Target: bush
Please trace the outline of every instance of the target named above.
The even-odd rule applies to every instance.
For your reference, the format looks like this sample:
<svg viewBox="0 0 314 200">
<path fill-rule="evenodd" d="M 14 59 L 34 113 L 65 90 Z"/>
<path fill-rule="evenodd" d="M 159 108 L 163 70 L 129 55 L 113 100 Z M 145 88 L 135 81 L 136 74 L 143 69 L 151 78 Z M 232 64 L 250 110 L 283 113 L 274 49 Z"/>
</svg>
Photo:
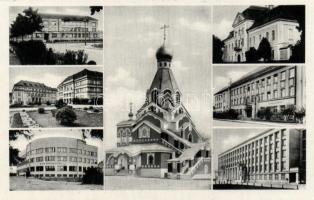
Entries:
<svg viewBox="0 0 314 200">
<path fill-rule="evenodd" d="M 52 116 L 55 117 L 57 110 L 58 109 L 53 109 L 52 111 L 51 109 Z"/>
<path fill-rule="evenodd" d="M 96 168 L 92 167 L 86 170 L 84 175 L 83 176 L 82 183 L 85 184 L 96 184 L 103 185 L 103 177 L 104 177 L 102 172 Z"/>
<path fill-rule="evenodd" d="M 89 109 L 92 110 L 95 108 L 93 106 L 89 106 Z"/>
<path fill-rule="evenodd" d="M 38 108 L 38 113 L 41 114 L 45 113 L 45 109 L 43 108 Z"/>
<path fill-rule="evenodd" d="M 293 106 L 289 107 L 281 111 L 281 114 L 284 116 L 285 120 L 286 121 L 287 121 L 293 118 L 295 114 L 295 108 L 296 107 Z"/>
<path fill-rule="evenodd" d="M 259 57 L 258 54 L 257 50 L 253 47 L 252 47 L 247 51 L 245 52 L 246 60 L 248 63 L 254 63 L 258 62 Z"/>
<path fill-rule="evenodd" d="M 62 64 L 86 64 L 87 60 L 88 57 L 86 53 L 84 53 L 84 50 L 73 51 L 68 49 L 64 55 L 61 55 Z"/>
<path fill-rule="evenodd" d="M 72 108 L 66 107 L 62 107 L 64 108 L 60 108 L 57 112 L 55 116 L 58 122 L 63 125 L 72 125 L 73 123 L 77 118 L 76 114 Z"/>
<path fill-rule="evenodd" d="M 53 54 L 52 50 L 48 51 L 45 45 L 42 41 L 37 41 L 31 40 L 29 41 L 24 41 L 11 43 L 13 46 L 16 54 L 23 65 L 28 64 L 56 64 L 56 60 L 49 54 Z"/>
<path fill-rule="evenodd" d="M 264 112 L 265 112 L 265 119 L 267 120 L 271 120 L 271 118 L 273 114 L 273 113 L 269 107 L 267 108 L 266 108 Z"/>
<path fill-rule="evenodd" d="M 214 112 L 213 115 L 214 118 L 223 119 L 238 119 L 239 115 L 234 109 L 229 109 L 229 110 L 222 112 Z"/>
<path fill-rule="evenodd" d="M 94 109 L 93 112 L 97 113 L 101 112 L 97 109 Z"/>
<path fill-rule="evenodd" d="M 63 103 L 63 99 L 60 99 L 56 101 L 55 105 L 56 109 L 57 107 L 58 109 L 63 107 L 67 105 L 64 101 Z"/>
<path fill-rule="evenodd" d="M 83 110 L 87 111 L 89 109 L 86 107 L 84 107 Z"/>
<path fill-rule="evenodd" d="M 23 123 L 21 117 L 19 113 L 14 113 L 13 118 L 12 116 L 11 128 L 21 128 L 23 127 Z"/>
<path fill-rule="evenodd" d="M 295 111 L 294 113 L 295 119 L 301 123 L 303 122 L 303 118 L 305 117 L 305 109 L 303 107 L 300 109 Z"/>
<path fill-rule="evenodd" d="M 37 103 L 35 104 L 39 106 L 43 104 L 41 102 L 37 102 Z"/>
<path fill-rule="evenodd" d="M 48 106 L 52 105 L 51 104 L 50 101 L 47 101 L 46 104 Z"/>
</svg>

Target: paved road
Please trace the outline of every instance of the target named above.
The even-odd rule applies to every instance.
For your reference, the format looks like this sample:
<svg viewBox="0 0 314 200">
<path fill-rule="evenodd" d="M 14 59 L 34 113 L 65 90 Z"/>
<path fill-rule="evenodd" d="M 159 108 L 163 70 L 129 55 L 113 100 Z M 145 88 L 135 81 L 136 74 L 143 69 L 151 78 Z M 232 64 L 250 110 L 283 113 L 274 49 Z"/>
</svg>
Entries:
<svg viewBox="0 0 314 200">
<path fill-rule="evenodd" d="M 105 190 L 209 190 L 211 187 L 211 181 L 209 180 L 174 180 L 170 179 L 152 178 L 147 178 L 128 176 L 105 176 Z"/>
<path fill-rule="evenodd" d="M 250 128 L 263 127 L 296 127 L 303 128 L 304 126 L 299 124 L 281 123 L 268 123 L 250 122 L 243 122 L 229 121 L 217 120 L 213 120 L 213 126 L 218 128 L 223 127 L 246 127 Z"/>
</svg>

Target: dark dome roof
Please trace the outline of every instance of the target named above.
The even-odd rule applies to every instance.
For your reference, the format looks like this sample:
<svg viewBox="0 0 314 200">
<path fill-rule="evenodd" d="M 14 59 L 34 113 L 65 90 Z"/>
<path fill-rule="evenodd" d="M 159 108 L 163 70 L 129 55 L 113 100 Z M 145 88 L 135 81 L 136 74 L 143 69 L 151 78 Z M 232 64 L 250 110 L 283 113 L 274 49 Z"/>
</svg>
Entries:
<svg viewBox="0 0 314 200">
<path fill-rule="evenodd" d="M 172 59 L 172 54 L 171 56 L 170 52 L 167 51 L 164 45 L 163 45 L 157 50 L 156 55 L 157 60 L 166 60 L 171 61 Z"/>
</svg>

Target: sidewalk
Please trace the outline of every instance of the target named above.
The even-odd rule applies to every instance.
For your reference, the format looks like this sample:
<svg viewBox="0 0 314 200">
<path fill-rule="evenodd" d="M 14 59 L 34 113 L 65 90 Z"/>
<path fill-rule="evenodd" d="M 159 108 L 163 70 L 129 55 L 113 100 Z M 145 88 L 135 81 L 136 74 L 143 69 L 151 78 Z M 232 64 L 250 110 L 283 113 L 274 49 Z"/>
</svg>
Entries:
<svg viewBox="0 0 314 200">
<path fill-rule="evenodd" d="M 222 119 L 218 119 L 214 118 L 214 120 L 221 121 L 231 122 L 242 123 L 254 124 L 261 125 L 274 126 L 279 127 L 277 126 L 282 127 L 288 127 L 286 126 L 291 127 L 289 126 L 294 127 L 305 127 L 305 124 L 289 123 L 270 122 L 255 121 L 249 120 L 238 120 Z"/>
</svg>

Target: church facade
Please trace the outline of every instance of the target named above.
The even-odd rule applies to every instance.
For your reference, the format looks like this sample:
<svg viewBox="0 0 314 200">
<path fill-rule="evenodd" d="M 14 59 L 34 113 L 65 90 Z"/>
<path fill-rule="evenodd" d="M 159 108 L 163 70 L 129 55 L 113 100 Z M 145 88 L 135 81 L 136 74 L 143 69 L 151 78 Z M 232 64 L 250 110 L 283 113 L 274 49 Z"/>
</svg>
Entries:
<svg viewBox="0 0 314 200">
<path fill-rule="evenodd" d="M 117 126 L 117 147 L 106 151 L 106 164 L 105 175 L 128 175 L 145 177 L 187 179 L 204 175 L 209 177 L 211 169 L 210 162 L 210 154 L 209 145 L 196 129 L 190 115 L 182 103 L 181 99 L 182 95 L 176 82 L 171 69 L 171 64 L 172 56 L 166 49 L 164 44 L 156 51 L 157 65 L 157 71 L 153 80 L 146 94 L 146 101 L 134 116 L 131 109 L 129 115 L 129 119 L 118 123 Z"/>
<path fill-rule="evenodd" d="M 266 38 L 270 44 L 271 48 L 271 60 L 278 61 L 289 60 L 291 53 L 291 47 L 297 43 L 300 39 L 301 34 L 298 30 L 299 23 L 294 16 L 291 16 L 291 8 L 294 6 L 271 6 L 267 7 L 255 6 L 251 6 L 242 12 L 237 14 L 232 25 L 232 29 L 229 34 L 228 37 L 223 40 L 224 44 L 223 55 L 223 62 L 246 62 L 246 57 L 245 53 L 252 48 L 258 49 L 259 45 L 263 38 Z"/>
</svg>

